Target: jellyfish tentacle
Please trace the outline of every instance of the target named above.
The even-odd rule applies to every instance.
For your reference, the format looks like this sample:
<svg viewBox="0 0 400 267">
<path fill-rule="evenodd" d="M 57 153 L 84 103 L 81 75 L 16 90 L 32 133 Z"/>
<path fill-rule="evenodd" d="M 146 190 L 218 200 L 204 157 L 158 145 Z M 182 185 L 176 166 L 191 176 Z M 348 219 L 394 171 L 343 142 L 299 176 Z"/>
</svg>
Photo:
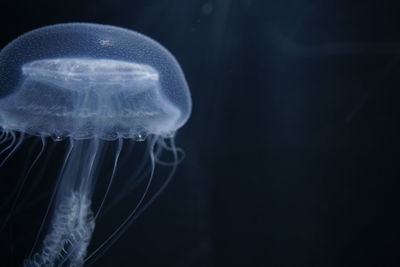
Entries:
<svg viewBox="0 0 400 267">
<path fill-rule="evenodd" d="M 156 163 L 163 166 L 172 166 L 176 164 L 180 164 L 184 159 L 185 158 L 185 154 L 184 150 L 171 144 L 170 146 L 168 145 L 166 141 L 162 139 L 157 143 L 157 147 L 154 154 L 155 154 L 154 158 L 155 158 Z M 163 151 L 165 151 L 172 152 L 177 154 L 177 159 L 170 162 L 161 159 L 161 155 Z"/>
<path fill-rule="evenodd" d="M 100 217 L 110 212 L 115 205 L 121 201 L 145 179 L 151 171 L 146 167 L 150 159 L 149 152 L 151 148 L 148 148 L 145 153 L 142 160 L 140 161 L 139 165 L 131 176 L 136 178 L 134 179 L 127 179 L 125 184 L 121 188 L 121 190 L 118 195 L 111 199 L 109 203 L 105 206 L 102 213 Z M 126 154 L 131 154 L 135 143 L 131 143 L 129 148 Z M 123 159 L 119 166 L 126 164 Z"/>
<path fill-rule="evenodd" d="M 141 166 L 137 167 L 142 169 L 141 170 L 130 176 L 135 178 L 133 179 L 129 179 L 122 187 L 121 185 L 121 189 L 118 194 L 111 199 L 103 209 L 103 210 L 99 217 L 100 218 L 112 211 L 114 207 L 126 197 L 140 184 L 144 181 L 146 177 L 149 177 L 149 173 L 151 172 L 150 168 L 145 168 L 148 162 L 147 160 L 144 160 L 140 162 Z"/>
<path fill-rule="evenodd" d="M 85 263 L 89 265 L 93 264 L 96 260 L 102 256 L 105 252 L 127 229 L 157 198 L 164 190 L 170 182 L 176 170 L 178 157 L 176 150 L 170 149 L 173 154 L 174 161 L 176 164 L 172 165 L 172 169 L 163 183 L 160 187 L 150 198 L 147 202 L 143 202 L 148 193 L 153 180 L 155 168 L 155 164 L 154 151 L 156 143 L 160 141 L 156 138 L 153 139 L 150 146 L 152 149 L 150 154 L 151 162 L 151 171 L 148 182 L 144 191 L 140 199 L 135 207 L 125 219 L 107 239 L 100 245 L 85 259 Z M 171 148 L 175 147 L 174 141 L 171 137 Z"/>
<path fill-rule="evenodd" d="M 46 153 L 43 152 L 42 159 L 42 164 L 38 166 L 38 172 L 35 176 L 38 178 L 32 180 L 29 186 L 21 197 L 21 199 L 15 209 L 15 214 L 22 211 L 31 209 L 33 207 L 37 206 L 37 204 L 47 196 L 50 196 L 50 191 L 46 191 L 42 194 L 33 194 L 39 190 L 37 190 L 40 184 L 44 177 L 46 177 L 45 166 L 48 166 L 49 160 L 55 156 L 53 152 L 55 147 L 50 141 L 49 145 L 46 144 L 46 148 L 45 149 Z M 46 136 L 43 136 L 44 141 L 46 141 Z"/>
<path fill-rule="evenodd" d="M 137 213 L 136 216 L 137 217 L 143 212 L 146 210 L 146 209 L 164 190 L 167 187 L 175 173 L 178 163 L 179 165 L 177 151 L 175 148 L 175 143 L 173 138 L 170 138 L 171 146 L 171 151 L 173 159 L 173 163 L 171 165 L 171 169 L 167 177 L 164 182 L 160 187 L 149 200 L 149 201 L 145 203 Z M 154 161 L 154 155 L 150 156 L 152 157 Z"/>
<path fill-rule="evenodd" d="M 8 136 L 8 132 L 3 130 L 1 133 L 0 138 L 0 145 L 5 142 Z"/>
<path fill-rule="evenodd" d="M 2 225 L 0 228 L 0 233 L 1 233 L 11 217 L 15 214 L 15 208 L 17 204 L 25 184 L 30 173 L 42 155 L 45 149 L 46 144 L 45 142 L 45 138 L 43 137 L 41 138 L 42 144 L 42 145 L 41 149 L 32 163 L 29 168 L 24 177 L 21 181 L 16 188 L 17 192 L 12 205 L 10 211 L 7 216 Z"/>
<path fill-rule="evenodd" d="M 22 133 L 21 132 L 18 138 L 18 141 L 16 141 L 16 138 L 17 137 L 14 137 L 12 145 L 14 145 L 15 144 L 14 148 L 10 151 L 6 157 L 0 162 L 0 169 L 15 152 L 20 146 L 22 143 L 24 138 L 24 134 Z M 4 152 L 3 150 L 0 154 Z M 16 142 L 16 144 L 14 143 Z"/>
<path fill-rule="evenodd" d="M 94 218 L 96 220 L 102 209 L 106 199 L 107 198 L 113 182 L 117 168 L 118 161 L 120 156 L 123 144 L 123 139 L 121 138 L 119 139 L 118 140 L 118 144 L 114 161 L 113 168 L 106 191 L 104 194 L 103 198 Z"/>
<path fill-rule="evenodd" d="M 132 222 L 132 218 L 136 218 L 135 215 L 138 210 L 144 201 L 150 189 L 153 180 L 155 167 L 155 163 L 153 153 L 150 153 L 151 161 L 151 172 L 148 181 L 144 190 L 138 202 L 128 216 L 124 220 L 116 229 L 115 231 L 108 236 L 103 243 L 98 246 L 85 260 L 85 264 L 87 261 L 89 266 L 91 264 L 103 254 L 106 249 L 110 246 L 117 240 L 130 224 Z M 151 146 L 153 149 L 156 141 L 156 138 L 153 139 L 155 140 L 151 140 Z"/>
<path fill-rule="evenodd" d="M 10 136 L 11 141 L 4 149 L 0 151 L 0 155 L 4 153 L 12 147 L 13 147 L 16 141 L 16 137 L 15 133 L 11 131 L 10 134 L 11 138 Z M 7 140 L 4 141 L 8 141 L 8 137 Z"/>
<path fill-rule="evenodd" d="M 62 175 L 65 171 L 66 166 L 69 158 L 70 158 L 74 145 L 74 140 L 70 139 L 68 151 L 67 152 L 61 169 L 60 174 L 55 185 L 54 189 L 44 216 L 37 235 L 36 237 L 28 258 L 32 258 L 33 252 L 35 249 L 44 228 L 45 222 L 46 222 L 50 212 L 52 206 L 56 196 L 58 186 L 60 185 Z"/>
<path fill-rule="evenodd" d="M 120 166 L 124 166 L 127 164 L 131 164 L 131 155 L 134 149 L 136 144 L 135 141 L 133 141 L 129 139 L 127 139 L 127 140 L 124 144 L 124 152 L 120 159 L 119 167 Z"/>
<path fill-rule="evenodd" d="M 25 183 L 31 172 L 36 165 L 36 164 L 39 160 L 43 154 L 46 148 L 46 139 L 45 137 L 41 137 L 41 148 L 39 152 L 36 156 L 35 158 L 26 172 L 23 179 L 22 180 L 22 184 L 18 186 L 20 187 L 20 188 L 17 194 L 17 198 L 19 198 L 20 195 Z"/>
<path fill-rule="evenodd" d="M 5 143 L 9 140 L 9 132 L 5 131 L 3 131 L 1 135 L 0 142 L 0 146 Z M 7 206 L 7 203 L 10 201 L 3 201 L 5 202 L 1 203 L 0 210 Z M 10 149 L 9 148 L 9 146 L 7 146 L 3 149 L 6 150 Z M 1 149 L 0 151 L 0 156 L 3 153 Z"/>
</svg>

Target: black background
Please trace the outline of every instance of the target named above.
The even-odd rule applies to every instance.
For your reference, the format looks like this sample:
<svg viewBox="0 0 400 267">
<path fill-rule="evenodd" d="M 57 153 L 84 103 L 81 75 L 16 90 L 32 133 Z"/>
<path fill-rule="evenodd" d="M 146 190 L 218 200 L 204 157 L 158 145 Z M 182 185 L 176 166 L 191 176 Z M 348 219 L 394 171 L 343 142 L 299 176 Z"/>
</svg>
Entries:
<svg viewBox="0 0 400 267">
<path fill-rule="evenodd" d="M 400 56 L 400 10 L 394 1 L 321 1 L 216 0 L 212 1 L 178 0 L 15 1 L 2 3 L 0 11 L 1 47 L 22 33 L 41 26 L 64 22 L 91 22 L 121 26 L 141 32 L 157 40 L 174 54 L 184 70 L 193 97 L 193 112 L 190 120 L 177 134 L 176 143 L 186 151 L 186 158 L 179 167 L 173 181 L 154 204 L 135 222 L 126 234 L 93 266 L 400 266 L 399 167 L 400 135 Z M 26 251 L 14 244 L 2 233 L 1 261 L 7 266 L 17 266 L 26 255 Z M 19 164 L 16 156 L 14 166 Z"/>
</svg>

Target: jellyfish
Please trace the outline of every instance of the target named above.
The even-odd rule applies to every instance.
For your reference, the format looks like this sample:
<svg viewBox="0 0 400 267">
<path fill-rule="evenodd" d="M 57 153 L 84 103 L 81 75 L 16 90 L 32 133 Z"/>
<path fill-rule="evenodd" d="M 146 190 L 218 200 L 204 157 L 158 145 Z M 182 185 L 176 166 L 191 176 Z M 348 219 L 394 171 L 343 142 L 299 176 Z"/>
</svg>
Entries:
<svg viewBox="0 0 400 267">
<path fill-rule="evenodd" d="M 28 136 L 41 140 L 42 148 L 33 166 L 49 142 L 67 141 L 67 147 L 44 219 L 39 231 L 42 235 L 41 239 L 37 239 L 31 252 L 24 261 L 24 266 L 80 266 L 99 255 L 115 241 L 132 221 L 157 197 L 172 176 L 179 158 L 178 152 L 174 144 L 174 137 L 178 129 L 185 124 L 191 114 L 191 97 L 184 75 L 177 61 L 167 50 L 155 41 L 137 32 L 113 26 L 87 23 L 66 23 L 39 28 L 22 35 L 7 45 L 0 53 L 0 139 L 2 158 L 0 167 L 14 154 Z M 150 168 L 142 195 L 116 229 L 89 255 L 88 248 L 96 223 L 106 203 L 118 169 L 120 154 L 127 142 L 147 142 L 146 151 Z M 173 154 L 172 170 L 158 190 L 146 200 L 154 173 L 154 166 L 162 162 L 159 155 L 165 149 Z M 98 170 L 106 163 L 103 158 L 113 152 L 112 169 L 107 178 L 107 186 L 96 209 L 91 204 L 98 180 L 103 174 Z M 120 179 L 133 180 L 137 178 L 128 176 Z M 113 145 L 113 151 L 106 148 Z M 128 188 L 133 183 L 125 183 Z"/>
</svg>

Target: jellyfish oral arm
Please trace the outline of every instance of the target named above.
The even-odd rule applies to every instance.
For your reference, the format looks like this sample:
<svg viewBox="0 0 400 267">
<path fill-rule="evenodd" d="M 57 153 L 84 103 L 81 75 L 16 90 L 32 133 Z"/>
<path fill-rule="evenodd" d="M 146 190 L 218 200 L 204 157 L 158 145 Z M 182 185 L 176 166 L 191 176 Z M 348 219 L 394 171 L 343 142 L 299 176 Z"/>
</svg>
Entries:
<svg viewBox="0 0 400 267">
<path fill-rule="evenodd" d="M 98 153 L 101 148 L 101 143 L 98 139 L 94 139 L 87 142 L 80 142 L 77 144 L 72 144 L 70 154 L 65 160 L 65 167 L 59 177 L 60 181 L 56 189 L 56 194 L 53 202 L 53 215 L 50 221 L 50 226 L 48 231 L 39 250 L 29 259 L 25 261 L 24 267 L 37 266 L 63 266 L 67 263 L 70 266 L 82 266 L 86 253 L 95 225 L 94 215 L 91 209 L 91 196 L 95 182 L 93 170 L 97 167 L 98 159 Z"/>
<path fill-rule="evenodd" d="M 60 265 L 64 262 L 69 262 L 71 266 L 81 266 L 83 262 L 90 239 L 94 229 L 94 221 L 92 213 L 90 209 L 90 202 L 87 198 L 80 196 L 78 192 L 73 192 L 72 194 L 58 205 L 51 223 L 51 229 L 45 238 L 40 252 L 34 254 L 32 259 L 25 260 L 25 266 L 55 266 Z"/>
</svg>

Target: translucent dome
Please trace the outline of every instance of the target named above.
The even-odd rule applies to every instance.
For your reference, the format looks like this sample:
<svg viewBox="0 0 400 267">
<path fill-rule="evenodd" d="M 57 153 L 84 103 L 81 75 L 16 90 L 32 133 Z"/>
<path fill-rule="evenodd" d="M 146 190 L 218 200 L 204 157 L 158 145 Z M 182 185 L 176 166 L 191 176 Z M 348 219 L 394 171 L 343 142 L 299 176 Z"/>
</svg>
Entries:
<svg viewBox="0 0 400 267">
<path fill-rule="evenodd" d="M 149 134 L 169 136 L 185 123 L 191 113 L 191 102 L 189 90 L 180 66 L 171 54 L 164 48 L 153 40 L 136 32 L 112 26 L 83 23 L 69 23 L 44 27 L 27 33 L 14 40 L 0 52 L 0 125 L 3 129 L 24 132 L 35 135 L 70 137 L 75 139 L 98 138 L 109 140 L 120 138 L 140 139 Z"/>
</svg>

